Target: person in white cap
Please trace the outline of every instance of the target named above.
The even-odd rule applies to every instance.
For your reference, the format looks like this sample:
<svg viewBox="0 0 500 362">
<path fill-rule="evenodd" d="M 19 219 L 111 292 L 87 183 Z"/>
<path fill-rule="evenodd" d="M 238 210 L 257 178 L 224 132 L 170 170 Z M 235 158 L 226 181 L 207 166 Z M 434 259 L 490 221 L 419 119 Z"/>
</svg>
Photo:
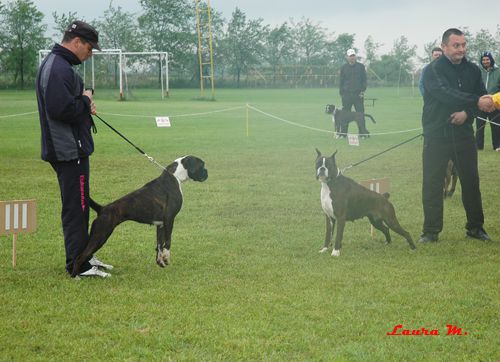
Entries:
<svg viewBox="0 0 500 362">
<path fill-rule="evenodd" d="M 341 97 L 343 110 L 351 111 L 353 106 L 354 106 L 356 112 L 360 112 L 364 113 L 364 93 L 367 87 L 367 80 L 366 71 L 364 65 L 358 62 L 357 63 L 356 52 L 353 48 L 352 49 L 347 50 L 347 63 L 342 66 L 340 73 L 340 79 L 339 90 Z"/>
</svg>

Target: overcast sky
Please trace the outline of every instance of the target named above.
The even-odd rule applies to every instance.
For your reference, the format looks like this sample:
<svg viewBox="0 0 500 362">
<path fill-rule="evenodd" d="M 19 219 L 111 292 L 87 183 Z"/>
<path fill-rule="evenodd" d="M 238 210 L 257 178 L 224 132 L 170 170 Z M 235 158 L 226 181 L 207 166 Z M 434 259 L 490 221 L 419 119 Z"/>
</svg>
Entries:
<svg viewBox="0 0 500 362">
<path fill-rule="evenodd" d="M 363 53 L 363 44 L 368 35 L 372 36 L 375 42 L 384 44 L 381 50 L 385 52 L 391 49 L 395 40 L 402 35 L 407 37 L 410 45 L 418 45 L 417 55 L 423 56 L 423 44 L 439 39 L 446 28 L 467 26 L 474 34 L 485 28 L 495 35 L 500 19 L 500 13 L 495 1 L 487 2 L 477 2 L 470 0 L 422 0 L 418 1 L 390 0 L 307 0 L 303 1 L 289 0 L 210 0 L 211 7 L 223 13 L 224 18 L 229 19 L 237 6 L 251 19 L 263 18 L 263 24 L 278 25 L 292 18 L 298 22 L 303 16 L 326 28 L 335 36 L 342 33 L 355 34 L 355 46 Z M 104 11 L 109 5 L 109 0 L 87 0 L 83 1 L 63 0 L 33 0 L 38 9 L 45 14 L 45 24 L 53 24 L 52 12 L 56 11 L 60 14 L 72 11 L 89 21 L 101 17 Z M 113 0 L 113 7 L 121 6 L 124 11 L 140 14 L 141 9 L 138 0 Z M 50 29 L 50 35 L 54 32 Z"/>
</svg>

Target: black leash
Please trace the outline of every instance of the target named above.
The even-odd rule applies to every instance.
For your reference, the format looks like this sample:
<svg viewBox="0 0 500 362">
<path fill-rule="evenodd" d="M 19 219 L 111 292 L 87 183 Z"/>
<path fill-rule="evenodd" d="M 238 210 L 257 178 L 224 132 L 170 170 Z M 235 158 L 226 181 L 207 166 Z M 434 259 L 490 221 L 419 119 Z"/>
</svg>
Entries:
<svg viewBox="0 0 500 362">
<path fill-rule="evenodd" d="M 140 153 L 144 156 L 150 161 L 163 170 L 167 169 L 159 163 L 152 157 L 148 155 L 141 149 L 133 143 L 126 137 L 111 125 L 98 115 L 94 114 L 95 118 L 96 117 L 127 142 L 131 145 Z"/>
<path fill-rule="evenodd" d="M 354 164 L 352 164 L 346 167 L 342 170 L 342 173 L 348 169 L 349 169 L 363 163 L 381 155 L 387 152 L 403 145 L 410 142 L 419 137 L 423 136 L 423 134 L 418 134 L 418 135 L 411 138 L 393 146 L 368 158 L 358 162 Z"/>
</svg>

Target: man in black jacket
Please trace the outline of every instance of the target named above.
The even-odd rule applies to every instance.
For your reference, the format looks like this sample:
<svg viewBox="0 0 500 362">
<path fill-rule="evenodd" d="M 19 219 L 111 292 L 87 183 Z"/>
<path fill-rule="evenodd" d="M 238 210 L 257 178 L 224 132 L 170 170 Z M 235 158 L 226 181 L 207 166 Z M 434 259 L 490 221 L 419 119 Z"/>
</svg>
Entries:
<svg viewBox="0 0 500 362">
<path fill-rule="evenodd" d="M 425 89 L 422 121 L 424 137 L 423 156 L 423 178 L 422 197 L 424 216 L 423 233 L 420 238 L 420 242 L 436 242 L 443 227 L 443 185 L 448 160 L 452 159 L 457 167 L 462 189 L 462 200 L 466 215 L 466 236 L 482 240 L 490 240 L 483 227 L 484 221 L 480 188 L 476 147 L 473 126 L 474 115 L 481 110 L 491 109 L 492 103 L 491 98 L 481 97 L 486 94 L 479 68 L 465 58 L 466 42 L 463 32 L 457 29 L 448 29 L 442 36 L 442 47 L 444 55 L 428 65 L 424 74 L 423 84 Z"/>
<path fill-rule="evenodd" d="M 347 52 L 347 63 L 343 65 L 340 71 L 340 77 L 339 92 L 341 96 L 343 110 L 350 111 L 352 110 L 352 106 L 354 106 L 356 112 L 364 113 L 364 93 L 367 87 L 367 80 L 366 71 L 364 65 L 358 62 L 356 58 L 356 53 L 354 49 L 349 49 Z M 359 129 L 366 129 L 364 116 L 361 119 L 364 126 Z M 347 133 L 348 124 L 345 129 Z"/>
<path fill-rule="evenodd" d="M 80 21 L 73 21 L 65 32 L 61 44 L 55 44 L 51 52 L 44 60 L 39 68 L 36 80 L 36 90 L 41 130 L 41 156 L 43 160 L 49 162 L 57 175 L 62 198 L 62 211 L 61 215 L 64 236 L 66 257 L 66 271 L 71 274 L 74 260 L 84 249 L 88 243 L 89 201 L 89 157 L 94 149 L 91 129 L 94 125 L 91 115 L 96 111 L 91 90 L 84 90 L 83 81 L 71 66 L 79 64 L 92 56 L 92 49 L 100 49 L 98 42 L 98 32 L 88 24 Z M 83 266 L 81 276 L 96 276 L 105 277 L 110 275 L 100 270 L 97 266 L 109 269 L 112 267 L 102 263 L 94 257 Z"/>
</svg>

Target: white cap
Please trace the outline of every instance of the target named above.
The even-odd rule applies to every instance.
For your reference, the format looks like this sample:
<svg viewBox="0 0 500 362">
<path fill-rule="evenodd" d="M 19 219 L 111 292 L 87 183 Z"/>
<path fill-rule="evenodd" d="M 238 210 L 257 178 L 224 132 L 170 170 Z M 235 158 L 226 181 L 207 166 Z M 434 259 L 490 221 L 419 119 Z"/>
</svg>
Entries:
<svg viewBox="0 0 500 362">
<path fill-rule="evenodd" d="M 347 53 L 347 57 L 348 56 L 356 55 L 356 53 L 354 49 L 348 49 L 346 55 Z"/>
</svg>

